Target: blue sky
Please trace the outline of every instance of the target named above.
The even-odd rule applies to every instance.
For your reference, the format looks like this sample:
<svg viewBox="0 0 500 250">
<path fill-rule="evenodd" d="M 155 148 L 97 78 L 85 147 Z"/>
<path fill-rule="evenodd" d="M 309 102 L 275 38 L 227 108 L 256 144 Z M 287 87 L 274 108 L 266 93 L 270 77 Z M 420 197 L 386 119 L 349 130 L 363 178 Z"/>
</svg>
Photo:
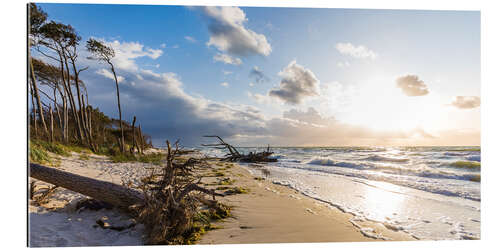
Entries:
<svg viewBox="0 0 500 250">
<path fill-rule="evenodd" d="M 73 25 L 84 42 L 91 36 L 100 39 L 122 52 L 116 59 L 118 74 L 123 77 L 124 112 L 126 121 L 136 114 L 157 144 L 168 138 L 178 137 L 185 140 L 186 144 L 198 144 L 201 133 L 222 133 L 232 141 L 246 145 L 266 144 L 289 145 L 479 145 L 480 130 L 480 13 L 471 11 L 426 11 L 281 8 L 213 8 L 170 6 L 59 4 L 38 4 L 48 13 L 49 19 Z M 91 66 L 82 77 L 89 89 L 89 101 L 111 116 L 117 117 L 114 95 L 114 82 L 104 76 L 105 65 L 82 59 L 81 66 Z M 163 96 L 158 91 L 167 91 Z"/>
</svg>

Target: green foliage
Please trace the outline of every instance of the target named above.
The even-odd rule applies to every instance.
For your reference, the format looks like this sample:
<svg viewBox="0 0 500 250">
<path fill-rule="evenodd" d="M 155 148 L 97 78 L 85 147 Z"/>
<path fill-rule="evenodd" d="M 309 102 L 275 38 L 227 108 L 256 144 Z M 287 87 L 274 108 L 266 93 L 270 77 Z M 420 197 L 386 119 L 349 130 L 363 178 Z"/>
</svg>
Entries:
<svg viewBox="0 0 500 250">
<path fill-rule="evenodd" d="M 137 159 L 134 155 L 125 153 L 124 154 L 118 153 L 120 154 L 111 155 L 111 158 L 112 162 L 117 163 L 132 162 L 136 162 L 137 160 Z"/>
<path fill-rule="evenodd" d="M 115 55 L 114 49 L 110 47 L 103 44 L 103 43 L 92 38 L 90 38 L 87 42 L 86 47 L 88 51 L 94 55 L 93 59 L 92 57 L 91 59 L 109 62 Z"/>
<path fill-rule="evenodd" d="M 53 143 L 45 141 L 39 140 L 32 140 L 31 139 L 30 144 L 35 146 L 41 148 L 46 151 L 63 156 L 70 156 L 70 154 L 63 145 L 62 145 L 58 143 Z"/>
<path fill-rule="evenodd" d="M 30 28 L 29 26 L 30 35 L 37 35 L 39 31 L 39 29 L 47 19 L 47 14 L 40 8 L 34 3 L 30 3 L 29 6 L 29 21 Z"/>
<path fill-rule="evenodd" d="M 217 221 L 231 216 L 231 209 L 230 207 L 219 202 L 218 201 L 216 206 L 207 210 L 202 210 L 198 215 L 202 217 L 200 218 L 204 218 L 204 221 L 208 221 L 212 220 L 213 221 Z"/>
<path fill-rule="evenodd" d="M 235 182 L 234 178 L 233 180 L 229 178 L 225 178 L 221 180 L 218 180 L 220 181 L 216 184 L 219 185 L 231 185 L 235 183 Z"/>
<path fill-rule="evenodd" d="M 85 147 L 76 145 L 69 144 L 67 145 L 60 145 L 68 152 L 72 152 L 88 154 L 92 153 L 93 152 L 89 149 Z"/>
<path fill-rule="evenodd" d="M 29 151 L 29 158 L 30 162 L 43 164 L 44 163 L 48 163 L 50 162 L 50 158 L 46 150 L 44 149 L 38 145 L 34 144 L 30 144 Z"/>
<path fill-rule="evenodd" d="M 111 156 L 111 160 L 116 163 L 131 162 L 136 162 L 151 163 L 156 165 L 160 165 L 165 158 L 165 154 L 157 153 L 141 155 L 135 155 L 128 153 L 119 153 L 119 149 L 118 148 L 118 152 Z"/>
<path fill-rule="evenodd" d="M 165 154 L 159 153 L 153 153 L 151 154 L 139 155 L 137 159 L 138 159 L 139 162 L 147 163 L 151 163 L 156 165 L 160 165 L 165 158 Z"/>
</svg>

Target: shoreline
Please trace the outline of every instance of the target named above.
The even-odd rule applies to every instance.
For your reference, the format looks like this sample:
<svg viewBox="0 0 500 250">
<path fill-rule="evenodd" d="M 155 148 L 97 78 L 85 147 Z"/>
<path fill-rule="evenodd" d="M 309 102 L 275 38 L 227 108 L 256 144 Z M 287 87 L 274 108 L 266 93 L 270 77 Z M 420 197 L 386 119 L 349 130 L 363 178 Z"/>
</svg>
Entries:
<svg viewBox="0 0 500 250">
<path fill-rule="evenodd" d="M 232 206 L 232 216 L 217 222 L 211 222 L 219 229 L 207 231 L 196 244 L 239 244 L 262 243 L 336 242 L 353 242 L 389 240 L 403 241 L 416 240 L 408 234 L 390 230 L 380 223 L 353 221 L 353 216 L 327 204 L 304 195 L 288 187 L 255 177 L 243 166 L 236 163 L 209 161 L 209 168 L 195 170 L 195 175 L 203 176 L 202 181 L 205 187 L 217 189 L 222 193 L 232 188 L 241 188 L 243 192 L 218 198 L 222 203 Z M 29 235 L 30 246 L 116 246 L 143 245 L 142 240 L 144 229 L 140 224 L 121 232 L 96 227 L 96 220 L 104 218 L 113 225 L 124 225 L 131 222 L 132 218 L 115 209 L 102 209 L 98 211 L 78 210 L 74 206 L 86 196 L 59 187 L 43 207 L 34 205 L 30 199 L 29 204 Z M 124 179 L 136 181 L 148 174 L 152 164 L 136 162 L 112 163 L 109 158 L 92 154 L 86 159 L 80 158 L 80 154 L 74 152 L 68 157 L 52 155 L 59 163 L 56 168 L 87 176 L 120 184 Z M 38 189 L 47 184 L 37 180 Z M 226 179 L 226 183 L 220 183 Z"/>
<path fill-rule="evenodd" d="M 218 199 L 224 203 L 233 206 L 232 212 L 234 216 L 214 224 L 223 228 L 207 232 L 202 238 L 198 244 L 239 244 L 262 243 L 299 243 L 322 242 L 356 242 L 389 240 L 396 241 L 409 241 L 417 239 L 406 233 L 394 231 L 387 228 L 381 223 L 366 221 L 361 222 L 353 220 L 354 216 L 328 204 L 302 194 L 289 187 L 273 183 L 268 180 L 262 180 L 254 176 L 244 167 L 236 163 L 224 163 L 234 166 L 229 169 L 225 169 L 226 177 L 236 180 L 233 186 L 239 186 L 249 190 L 247 194 L 230 195 Z M 217 169 L 223 169 L 220 165 Z"/>
</svg>

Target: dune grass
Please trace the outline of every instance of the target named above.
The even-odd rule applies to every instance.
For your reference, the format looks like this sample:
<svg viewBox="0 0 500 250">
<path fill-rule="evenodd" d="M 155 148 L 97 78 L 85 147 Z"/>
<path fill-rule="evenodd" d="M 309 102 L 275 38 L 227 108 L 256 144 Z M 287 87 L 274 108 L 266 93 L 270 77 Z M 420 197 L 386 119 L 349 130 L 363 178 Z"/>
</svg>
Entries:
<svg viewBox="0 0 500 250">
<path fill-rule="evenodd" d="M 156 165 L 160 165 L 165 158 L 165 154 L 159 153 L 155 153 L 142 155 L 122 154 L 121 153 L 110 156 L 111 160 L 116 163 L 131 162 L 136 162 L 151 163 Z"/>
</svg>

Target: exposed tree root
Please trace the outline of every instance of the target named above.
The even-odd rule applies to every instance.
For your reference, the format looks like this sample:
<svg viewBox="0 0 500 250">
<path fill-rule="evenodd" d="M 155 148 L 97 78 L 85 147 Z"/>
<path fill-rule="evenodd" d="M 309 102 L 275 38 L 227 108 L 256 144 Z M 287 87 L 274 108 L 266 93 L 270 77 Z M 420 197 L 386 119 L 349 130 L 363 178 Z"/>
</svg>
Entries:
<svg viewBox="0 0 500 250">
<path fill-rule="evenodd" d="M 278 160 L 270 157 L 274 152 L 270 152 L 270 147 L 268 146 L 266 151 L 258 152 L 251 152 L 248 154 L 242 154 L 233 146 L 227 143 L 220 137 L 216 135 L 209 135 L 204 137 L 214 138 L 218 138 L 219 143 L 211 144 L 203 144 L 201 145 L 218 149 L 225 149 L 229 151 L 222 160 L 224 161 L 239 162 L 253 163 L 258 162 L 275 162 Z"/>
<path fill-rule="evenodd" d="M 163 170 L 162 174 L 156 174 L 152 172 L 150 177 L 145 179 L 141 187 L 144 194 L 144 203 L 136 207 L 138 222 L 145 225 L 147 236 L 147 244 L 186 244 L 192 233 L 196 218 L 198 205 L 206 203 L 206 201 L 202 194 L 207 194 L 211 196 L 214 204 L 218 204 L 215 200 L 215 196 L 225 196 L 214 191 L 215 190 L 203 188 L 197 184 L 202 180 L 196 180 L 191 174 L 193 169 L 203 164 L 202 160 L 191 158 L 182 163 L 178 162 L 175 158 L 180 152 L 176 141 L 174 150 L 167 140 L 167 160 Z"/>
</svg>

